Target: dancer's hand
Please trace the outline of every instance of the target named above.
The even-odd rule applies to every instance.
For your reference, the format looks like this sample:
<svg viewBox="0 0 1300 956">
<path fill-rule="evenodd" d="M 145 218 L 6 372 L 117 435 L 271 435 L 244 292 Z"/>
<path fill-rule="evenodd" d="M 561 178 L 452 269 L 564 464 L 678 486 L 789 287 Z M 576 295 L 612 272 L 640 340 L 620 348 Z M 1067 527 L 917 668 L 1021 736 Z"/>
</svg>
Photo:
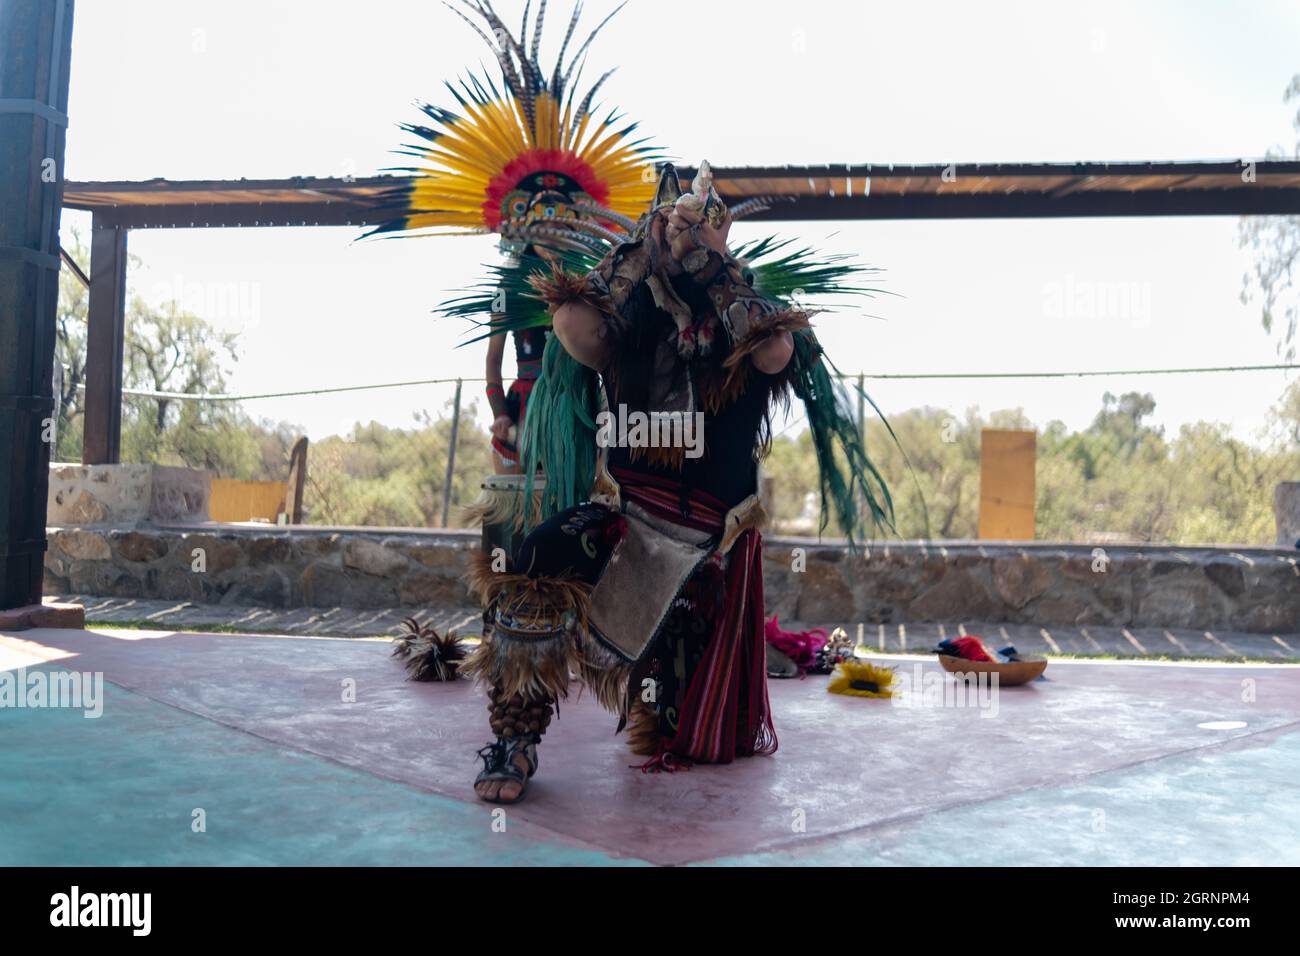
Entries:
<svg viewBox="0 0 1300 956">
<path fill-rule="evenodd" d="M 670 276 L 680 275 L 684 270 L 680 263 L 679 258 L 674 255 L 667 237 L 667 228 L 669 220 L 669 211 L 662 209 L 656 212 L 649 230 L 650 237 L 655 249 L 654 253 L 655 259 Z"/>
<path fill-rule="evenodd" d="M 494 437 L 504 442 L 508 440 L 509 430 L 514 424 L 511 418 L 506 415 L 501 415 L 496 418 L 491 427 L 491 432 Z"/>
<path fill-rule="evenodd" d="M 702 212 L 684 205 L 677 205 L 669 212 L 665 233 L 671 249 L 673 258 L 679 262 L 698 247 L 707 247 L 725 257 L 728 253 L 727 238 L 733 221 L 729 210 L 725 212 L 722 222 L 716 227 L 709 224 Z"/>
</svg>

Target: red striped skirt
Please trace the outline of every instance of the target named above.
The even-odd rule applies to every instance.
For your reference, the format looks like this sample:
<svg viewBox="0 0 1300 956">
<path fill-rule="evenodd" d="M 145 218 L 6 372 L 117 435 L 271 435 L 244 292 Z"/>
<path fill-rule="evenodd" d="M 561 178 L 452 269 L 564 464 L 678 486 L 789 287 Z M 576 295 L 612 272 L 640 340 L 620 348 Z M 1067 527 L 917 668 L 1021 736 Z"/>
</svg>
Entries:
<svg viewBox="0 0 1300 956">
<path fill-rule="evenodd" d="M 735 757 L 775 753 L 778 741 L 772 721 L 767 686 L 761 535 L 752 529 L 738 539 L 726 557 L 720 608 L 702 657 L 692 674 L 680 701 L 676 734 L 662 743 L 661 752 L 703 763 L 730 763 Z M 613 469 L 624 499 L 635 503 L 657 517 L 698 530 L 722 532 L 728 506 L 707 493 L 689 490 L 663 477 L 622 469 Z"/>
</svg>

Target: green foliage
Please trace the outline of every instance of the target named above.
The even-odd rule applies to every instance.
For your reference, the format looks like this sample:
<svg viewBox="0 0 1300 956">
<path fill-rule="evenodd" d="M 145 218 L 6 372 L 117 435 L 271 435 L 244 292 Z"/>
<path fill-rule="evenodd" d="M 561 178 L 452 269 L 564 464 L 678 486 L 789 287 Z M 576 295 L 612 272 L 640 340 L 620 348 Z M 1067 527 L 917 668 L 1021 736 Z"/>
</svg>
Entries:
<svg viewBox="0 0 1300 956">
<path fill-rule="evenodd" d="M 1101 409 L 1088 429 L 1073 433 L 1057 420 L 1037 430 L 1036 516 L 1038 540 L 1161 542 L 1184 544 L 1271 544 L 1274 538 L 1273 492 L 1278 482 L 1300 477 L 1300 382 L 1289 389 L 1273 409 L 1266 430 L 1251 443 L 1232 436 L 1226 424 L 1200 423 L 1183 427 L 1173 440 L 1147 423 L 1156 406 L 1148 394 L 1103 395 Z M 917 539 L 925 534 L 923 503 L 928 507 L 931 536 L 939 540 L 978 537 L 980 434 L 983 428 L 1033 428 L 1021 410 L 999 411 L 985 417 L 970 409 L 962 416 L 929 406 L 889 416 L 899 441 L 895 444 L 880 421 L 867 421 L 867 445 L 893 493 L 899 536 Z M 778 438 L 764 466 L 764 475 L 773 479 L 776 529 L 790 533 L 817 533 L 816 479 L 809 433 Z M 916 480 L 912 482 L 899 446 L 910 457 Z M 835 522 L 828 533 L 841 534 Z"/>
<path fill-rule="evenodd" d="M 1241 296 L 1242 303 L 1260 302 L 1261 322 L 1265 331 L 1277 335 L 1277 354 L 1287 362 L 1295 361 L 1297 333 L 1300 329 L 1300 287 L 1297 283 L 1297 271 L 1300 266 L 1300 216 L 1246 216 L 1240 221 L 1239 238 L 1241 246 L 1252 249 L 1256 258 L 1250 272 L 1245 276 Z M 1292 127 L 1300 134 L 1300 74 L 1293 76 L 1284 94 L 1284 102 L 1298 104 Z M 1286 158 L 1280 150 L 1270 149 L 1266 155 L 1270 159 Z M 1300 141 L 1293 154 L 1300 159 Z"/>
<path fill-rule="evenodd" d="M 82 455 L 82 417 L 84 409 L 83 398 L 79 386 L 85 385 L 86 319 L 88 308 L 88 290 L 68 267 L 59 272 L 59 294 L 56 316 L 56 340 L 55 361 L 62 369 L 57 428 L 57 442 L 54 452 L 55 461 L 80 462 Z M 69 253 L 85 274 L 89 275 L 89 254 L 77 230 L 72 229 Z"/>
<path fill-rule="evenodd" d="M 450 399 L 438 418 L 425 411 L 415 414 L 415 429 L 390 428 L 376 423 L 355 426 L 347 436 L 332 436 L 313 445 L 309 457 L 306 509 L 311 524 L 411 527 L 441 526 L 442 496 L 452 423 Z M 458 430 L 448 526 L 462 526 L 458 511 L 477 497 L 482 479 L 492 471 L 489 434 L 473 425 L 478 417 L 477 403 L 472 402 L 462 409 Z"/>
<path fill-rule="evenodd" d="M 129 462 L 150 462 L 206 469 L 221 477 L 243 479 L 284 478 L 287 472 L 288 445 L 282 446 L 278 462 L 271 463 L 264 447 L 268 435 L 285 437 L 285 428 L 257 426 L 236 404 L 161 397 L 128 396 L 123 400 L 122 459 Z M 180 311 L 174 302 L 155 308 L 138 297 L 132 299 L 127 311 L 123 378 L 125 388 L 152 392 L 197 394 L 225 392 L 227 373 L 237 358 L 237 333 L 220 331 L 199 317 Z"/>
<path fill-rule="evenodd" d="M 206 469 L 225 478 L 285 478 L 288 454 L 297 430 L 286 424 L 256 424 L 235 404 L 160 397 L 124 396 L 121 452 L 123 461 L 181 465 Z M 229 369 L 237 359 L 237 333 L 225 332 L 169 303 L 157 308 L 134 296 L 127 307 L 124 347 L 123 384 L 126 389 L 178 393 L 219 393 L 224 390 Z M 81 460 L 85 373 L 87 290 L 68 268 L 61 271 L 56 337 L 56 361 L 64 367 L 56 452 L 57 461 Z M 88 273 L 89 253 L 74 230 L 70 255 Z"/>
</svg>

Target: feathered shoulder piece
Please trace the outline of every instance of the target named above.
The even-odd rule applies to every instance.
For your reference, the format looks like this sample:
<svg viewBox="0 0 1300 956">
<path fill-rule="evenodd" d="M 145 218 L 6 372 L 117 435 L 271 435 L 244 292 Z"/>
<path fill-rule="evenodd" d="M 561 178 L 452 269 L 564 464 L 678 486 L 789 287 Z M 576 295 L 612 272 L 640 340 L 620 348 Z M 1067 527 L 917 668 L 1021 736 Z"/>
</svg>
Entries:
<svg viewBox="0 0 1300 956">
<path fill-rule="evenodd" d="M 539 57 L 547 4 L 542 0 L 530 26 L 531 1 L 526 4 L 518 37 L 510 31 L 487 0 L 459 0 L 465 11 L 448 4 L 489 45 L 500 68 L 501 84 L 472 74 L 447 86 L 456 108 L 422 104 L 428 124 L 402 124 L 419 141 L 399 151 L 417 161 L 397 171 L 413 173 L 414 179 L 387 194 L 387 218 L 367 235 L 410 232 L 425 234 L 499 233 L 507 247 L 517 252 L 532 242 L 544 246 L 585 247 L 593 238 L 605 243 L 623 237 L 655 193 L 657 150 L 633 136 L 637 125 L 626 122 L 613 110 L 598 118 L 593 100 L 612 69 L 580 94 L 580 75 L 593 39 L 619 8 L 603 19 L 569 55 L 583 6 L 578 1 L 570 17 L 553 68 L 545 70 Z"/>
</svg>

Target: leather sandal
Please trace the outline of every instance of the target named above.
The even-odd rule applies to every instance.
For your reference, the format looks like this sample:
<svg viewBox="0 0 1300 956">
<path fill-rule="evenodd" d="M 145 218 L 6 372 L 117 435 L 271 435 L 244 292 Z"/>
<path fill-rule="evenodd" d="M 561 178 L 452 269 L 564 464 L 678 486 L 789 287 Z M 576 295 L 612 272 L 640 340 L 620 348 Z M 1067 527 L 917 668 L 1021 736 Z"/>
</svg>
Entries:
<svg viewBox="0 0 1300 956">
<path fill-rule="evenodd" d="M 529 781 L 538 768 L 538 755 L 536 743 L 527 737 L 496 738 L 498 739 L 476 752 L 478 757 L 484 761 L 484 769 L 476 777 L 475 784 L 491 781 L 512 781 L 521 785 L 520 794 L 512 800 L 479 796 L 488 803 L 513 803 L 523 799 Z M 517 754 L 523 754 L 528 765 L 526 774 L 513 760 Z"/>
</svg>

